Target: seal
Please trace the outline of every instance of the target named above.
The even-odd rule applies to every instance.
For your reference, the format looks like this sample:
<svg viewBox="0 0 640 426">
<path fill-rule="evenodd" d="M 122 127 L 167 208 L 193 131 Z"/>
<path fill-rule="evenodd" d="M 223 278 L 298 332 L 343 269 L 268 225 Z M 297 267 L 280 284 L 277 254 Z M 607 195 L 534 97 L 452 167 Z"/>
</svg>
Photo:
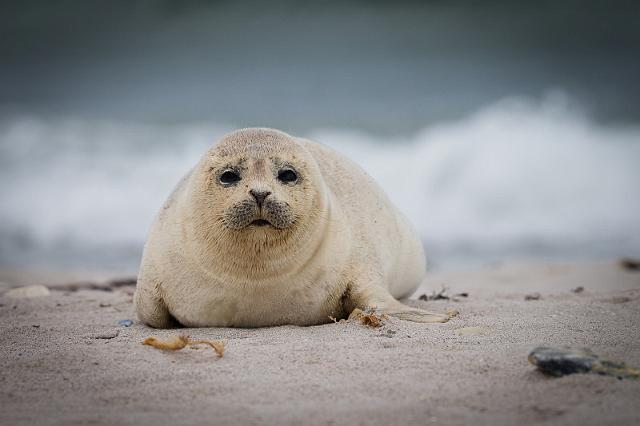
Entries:
<svg viewBox="0 0 640 426">
<path fill-rule="evenodd" d="M 348 159 L 325 146 L 272 129 L 250 128 L 227 134 L 206 153 L 199 162 L 179 183 L 156 217 L 144 249 L 134 300 L 139 319 L 152 327 L 165 328 L 177 325 L 189 326 L 252 327 L 283 325 L 315 325 L 346 317 L 355 309 L 375 308 L 377 312 L 412 321 L 428 323 L 448 321 L 449 315 L 428 312 L 407 306 L 397 300 L 413 293 L 425 275 L 425 258 L 421 242 L 406 220 L 367 173 Z"/>
</svg>

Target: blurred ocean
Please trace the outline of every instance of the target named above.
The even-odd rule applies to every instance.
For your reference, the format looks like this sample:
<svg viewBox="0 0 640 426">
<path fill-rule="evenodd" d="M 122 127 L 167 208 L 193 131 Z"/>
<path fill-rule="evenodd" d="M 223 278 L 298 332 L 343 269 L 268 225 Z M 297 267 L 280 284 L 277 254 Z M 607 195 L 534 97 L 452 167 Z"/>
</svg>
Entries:
<svg viewBox="0 0 640 426">
<path fill-rule="evenodd" d="M 327 144 L 362 164 L 416 226 L 434 268 L 527 258 L 568 260 L 640 255 L 640 3 L 632 0 L 541 0 L 536 2 L 452 0 L 400 1 L 328 0 L 324 2 L 134 0 L 125 2 L 93 0 L 7 0 L 0 2 L 0 265 L 62 269 L 113 269 L 135 272 L 152 218 L 172 188 L 212 142 L 228 130 L 251 126 L 274 127 Z"/>
<path fill-rule="evenodd" d="M 586 118 L 562 93 L 551 93 L 540 99 L 508 98 L 482 108 L 463 119 L 433 123 L 410 135 L 391 137 L 370 134 L 354 128 L 320 128 L 300 134 L 330 146 L 352 158 L 371 174 L 415 226 L 423 241 L 433 267 L 442 267 L 527 258 L 577 260 L 640 254 L 640 126 L 600 125 Z M 232 127 L 220 123 L 158 124 L 17 115 L 0 119 L 0 266 L 136 270 L 152 218 L 181 176 L 193 166 L 210 144 Z"/>
</svg>

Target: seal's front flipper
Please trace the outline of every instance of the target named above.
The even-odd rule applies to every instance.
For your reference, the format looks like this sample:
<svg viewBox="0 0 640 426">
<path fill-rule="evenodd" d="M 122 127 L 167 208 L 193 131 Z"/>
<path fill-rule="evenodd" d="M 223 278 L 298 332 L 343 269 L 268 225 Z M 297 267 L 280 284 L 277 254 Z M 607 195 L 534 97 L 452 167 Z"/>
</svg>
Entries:
<svg viewBox="0 0 640 426">
<path fill-rule="evenodd" d="M 170 313 L 161 296 L 160 297 L 159 285 L 153 282 L 149 282 L 139 279 L 136 288 L 134 296 L 134 303 L 139 319 L 146 324 L 154 328 L 175 328 L 181 326 Z"/>
</svg>

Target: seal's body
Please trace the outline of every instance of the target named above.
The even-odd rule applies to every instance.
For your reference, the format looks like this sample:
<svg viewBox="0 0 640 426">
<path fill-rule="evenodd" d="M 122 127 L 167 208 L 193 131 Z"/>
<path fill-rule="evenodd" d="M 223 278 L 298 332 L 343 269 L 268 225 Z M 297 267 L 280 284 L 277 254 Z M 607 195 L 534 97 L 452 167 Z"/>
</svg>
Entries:
<svg viewBox="0 0 640 426">
<path fill-rule="evenodd" d="M 141 320 L 154 327 L 168 327 L 177 322 L 186 326 L 223 326 L 252 327 L 288 324 L 309 325 L 329 322 L 329 317 L 344 318 L 355 308 L 374 307 L 384 313 L 419 322 L 445 322 L 449 316 L 430 313 L 403 305 L 395 299 L 409 296 L 417 287 L 425 274 L 425 259 L 421 244 L 409 225 L 372 179 L 357 165 L 326 147 L 270 129 L 245 129 L 224 136 L 181 181 L 155 220 L 145 247 L 135 297 L 136 309 Z"/>
</svg>

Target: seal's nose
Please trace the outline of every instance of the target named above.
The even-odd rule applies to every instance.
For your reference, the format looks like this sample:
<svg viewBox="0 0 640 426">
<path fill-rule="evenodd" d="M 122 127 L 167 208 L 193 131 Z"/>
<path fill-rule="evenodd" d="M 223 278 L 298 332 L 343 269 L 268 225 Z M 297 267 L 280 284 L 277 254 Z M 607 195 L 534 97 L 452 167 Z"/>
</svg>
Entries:
<svg viewBox="0 0 640 426">
<path fill-rule="evenodd" d="M 267 196 L 271 195 L 271 191 L 263 190 L 252 189 L 248 192 L 256 199 L 258 206 L 260 206 L 261 207 L 263 203 Z"/>
</svg>

